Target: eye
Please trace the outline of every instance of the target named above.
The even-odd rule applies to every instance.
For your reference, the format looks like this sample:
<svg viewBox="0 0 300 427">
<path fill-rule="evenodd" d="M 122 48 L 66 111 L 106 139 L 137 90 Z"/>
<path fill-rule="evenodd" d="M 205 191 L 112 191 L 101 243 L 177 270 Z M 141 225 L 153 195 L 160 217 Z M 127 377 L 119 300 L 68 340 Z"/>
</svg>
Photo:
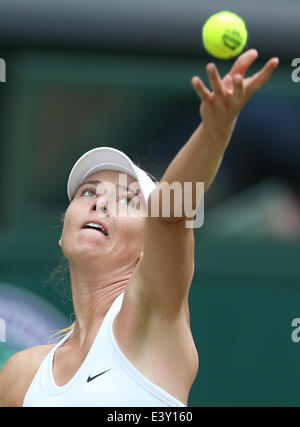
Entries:
<svg viewBox="0 0 300 427">
<path fill-rule="evenodd" d="M 128 196 L 124 196 L 119 199 L 119 202 L 123 202 L 122 203 L 128 206 L 131 201 L 132 200 L 134 196 L 130 196 L 126 195 Z"/>
<path fill-rule="evenodd" d="M 82 196 L 87 197 L 96 197 L 96 191 L 92 189 L 84 189 L 81 194 Z"/>
</svg>

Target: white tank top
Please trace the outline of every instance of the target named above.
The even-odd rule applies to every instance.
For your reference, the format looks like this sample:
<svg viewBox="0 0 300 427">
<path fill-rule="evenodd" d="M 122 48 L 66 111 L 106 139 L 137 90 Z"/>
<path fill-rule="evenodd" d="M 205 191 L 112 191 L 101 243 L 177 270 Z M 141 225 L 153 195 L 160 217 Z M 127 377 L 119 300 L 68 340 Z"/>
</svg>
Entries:
<svg viewBox="0 0 300 427">
<path fill-rule="evenodd" d="M 53 347 L 42 362 L 31 383 L 26 393 L 23 404 L 24 407 L 55 406 L 74 407 L 78 406 L 113 407 L 145 407 L 150 406 L 171 407 L 186 406 L 170 394 L 149 380 L 139 371 L 133 365 L 125 356 L 116 342 L 112 329 L 113 321 L 120 310 L 124 295 L 124 291 L 116 298 L 105 316 L 94 341 L 84 361 L 76 373 L 69 382 L 62 386 L 56 385 L 53 375 L 53 360 L 56 349 L 70 337 L 72 331 Z"/>
</svg>

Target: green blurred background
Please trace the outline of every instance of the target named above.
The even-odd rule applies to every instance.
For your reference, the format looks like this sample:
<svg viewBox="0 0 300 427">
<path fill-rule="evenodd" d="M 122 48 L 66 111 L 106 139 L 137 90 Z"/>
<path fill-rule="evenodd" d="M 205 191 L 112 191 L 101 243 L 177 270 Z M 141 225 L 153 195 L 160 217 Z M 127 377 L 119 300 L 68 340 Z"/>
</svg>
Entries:
<svg viewBox="0 0 300 427">
<path fill-rule="evenodd" d="M 69 324 L 73 311 L 66 277 L 57 274 L 56 268 L 63 261 L 58 242 L 61 230 L 60 215 L 67 207 L 66 184 L 69 172 L 77 158 L 89 149 L 103 145 L 120 149 L 159 179 L 168 165 L 199 123 L 199 101 L 190 85 L 190 79 L 195 73 L 206 81 L 205 64 L 212 60 L 203 49 L 201 35 L 202 25 L 211 14 L 224 9 L 236 12 L 246 20 L 249 36 L 247 48 L 258 48 L 259 58 L 253 68 L 254 73 L 270 56 L 279 56 L 280 64 L 272 78 L 254 97 L 243 110 L 214 184 L 205 195 L 205 212 L 204 227 L 195 230 L 195 274 L 190 293 L 191 325 L 200 360 L 199 372 L 191 391 L 189 406 L 298 405 L 300 343 L 292 340 L 292 320 L 300 316 L 300 284 L 299 263 L 300 241 L 299 175 L 300 153 L 300 85 L 291 81 L 292 59 L 300 55 L 298 44 L 300 7 L 299 2 L 253 1 L 249 4 L 233 1 L 153 0 L 149 3 L 135 0 L 68 2 L 48 1 L 41 3 L 30 0 L 21 4 L 11 0 L 0 2 L 0 57 L 6 61 L 6 83 L 0 83 L 1 139 L 0 152 L 1 207 L 0 218 L 0 316 L 6 327 L 0 334 L 0 367 L 15 352 L 31 346 L 47 342 L 52 332 Z M 224 76 L 234 62 L 214 60 Z"/>
</svg>

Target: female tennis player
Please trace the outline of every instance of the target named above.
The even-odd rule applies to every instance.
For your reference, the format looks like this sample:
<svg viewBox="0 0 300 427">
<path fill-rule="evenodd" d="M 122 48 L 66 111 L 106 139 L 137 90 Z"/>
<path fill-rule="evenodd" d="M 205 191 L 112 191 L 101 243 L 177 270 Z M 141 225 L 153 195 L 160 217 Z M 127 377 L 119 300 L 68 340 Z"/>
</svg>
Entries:
<svg viewBox="0 0 300 427">
<path fill-rule="evenodd" d="M 97 148 L 87 153 L 78 160 L 70 173 L 67 189 L 70 203 L 65 213 L 63 229 L 59 243 L 68 261 L 75 318 L 73 326 L 57 344 L 37 346 L 13 355 L 5 364 L 0 375 L 0 406 L 187 406 L 189 393 L 198 371 L 198 356 L 190 329 L 188 295 L 194 272 L 194 242 L 193 229 L 184 225 L 188 217 L 183 214 L 179 217 L 174 214 L 176 206 L 169 202 L 170 216 L 151 217 L 151 206 L 155 199 L 163 202 L 160 183 L 166 183 L 204 182 L 204 190 L 209 187 L 219 167 L 241 109 L 248 100 L 269 78 L 279 62 L 277 58 L 270 59 L 260 71 L 247 79 L 244 74 L 259 54 L 253 48 L 238 57 L 228 74 L 222 80 L 213 62 L 206 66 L 211 89 L 207 88 L 196 75 L 190 81 L 201 100 L 200 114 L 202 122 L 172 161 L 157 185 L 122 152 L 106 147 Z M 114 190 L 119 184 L 120 174 L 126 174 L 128 188 L 136 183 L 136 192 L 125 188 L 125 194 L 114 199 Z M 103 192 L 98 189 L 106 182 L 113 184 Z M 134 206 L 128 201 L 138 196 L 140 203 Z M 193 207 L 200 203 L 193 194 Z"/>
</svg>

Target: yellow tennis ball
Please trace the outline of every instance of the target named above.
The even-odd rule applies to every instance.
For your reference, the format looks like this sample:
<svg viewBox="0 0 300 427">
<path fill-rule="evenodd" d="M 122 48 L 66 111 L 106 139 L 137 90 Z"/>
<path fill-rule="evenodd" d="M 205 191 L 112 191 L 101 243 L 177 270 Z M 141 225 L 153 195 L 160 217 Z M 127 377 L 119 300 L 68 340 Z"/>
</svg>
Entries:
<svg viewBox="0 0 300 427">
<path fill-rule="evenodd" d="M 202 30 L 203 43 L 206 50 L 212 55 L 218 58 L 225 59 L 237 56 L 242 51 L 246 44 L 247 40 L 247 31 L 245 23 L 242 18 L 234 13 L 227 11 L 222 11 L 211 16 L 205 23 Z"/>
</svg>

